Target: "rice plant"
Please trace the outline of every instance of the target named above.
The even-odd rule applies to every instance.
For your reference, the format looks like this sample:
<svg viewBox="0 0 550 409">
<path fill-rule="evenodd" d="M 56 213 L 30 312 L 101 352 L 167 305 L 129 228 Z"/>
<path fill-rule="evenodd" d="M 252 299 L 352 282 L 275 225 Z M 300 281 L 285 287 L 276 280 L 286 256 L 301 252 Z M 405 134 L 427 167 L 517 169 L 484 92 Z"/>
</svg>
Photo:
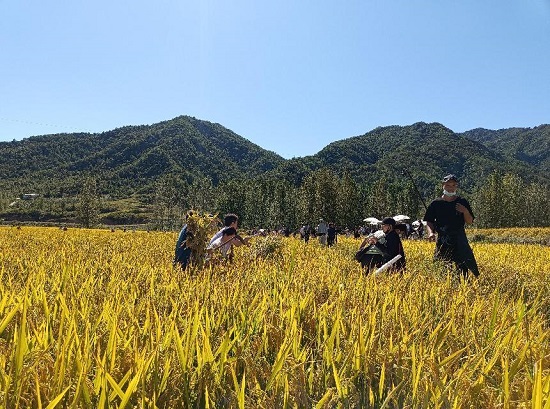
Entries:
<svg viewBox="0 0 550 409">
<path fill-rule="evenodd" d="M 291 237 L 262 244 L 259 236 L 254 246 L 237 248 L 234 262 L 183 273 L 171 267 L 176 233 L 137 232 L 21 227 L 0 229 L 0 407 L 11 408 L 135 408 L 314 408 L 405 408 L 467 408 L 471 407 L 550 408 L 550 309 L 549 246 L 475 242 L 473 246 L 482 276 L 466 283 L 432 262 L 433 242 L 404 241 L 408 267 L 405 274 L 366 276 L 352 257 L 360 242 L 342 237 L 334 248 L 327 249 L 312 241 L 307 244 Z M 257 249 L 270 249 L 267 256 Z"/>
</svg>

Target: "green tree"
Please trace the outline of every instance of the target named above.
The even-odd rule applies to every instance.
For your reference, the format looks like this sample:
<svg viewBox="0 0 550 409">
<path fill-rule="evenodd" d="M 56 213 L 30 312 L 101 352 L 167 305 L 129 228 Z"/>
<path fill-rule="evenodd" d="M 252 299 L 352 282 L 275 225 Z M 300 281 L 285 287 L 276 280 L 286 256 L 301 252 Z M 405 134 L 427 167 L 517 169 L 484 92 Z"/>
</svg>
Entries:
<svg viewBox="0 0 550 409">
<path fill-rule="evenodd" d="M 90 228 L 98 224 L 100 199 L 99 198 L 96 179 L 91 177 L 86 177 L 83 181 L 80 193 L 78 197 L 77 212 L 77 217 L 83 227 Z"/>
<path fill-rule="evenodd" d="M 500 193 L 500 205 L 502 216 L 501 225 L 498 227 L 505 227 L 522 226 L 526 225 L 526 221 L 524 218 L 524 212 L 523 212 L 525 203 L 524 190 L 525 188 L 522 179 L 516 175 L 507 173 L 503 178 Z"/>
<path fill-rule="evenodd" d="M 395 198 L 390 214 L 404 214 L 410 216 L 413 220 L 423 216 L 420 200 L 414 184 L 410 181 L 398 181 L 389 188 L 393 195 L 391 196 Z"/>
<path fill-rule="evenodd" d="M 308 174 L 304 179 L 301 185 L 298 190 L 297 207 L 300 221 L 298 223 L 308 223 L 313 224 L 315 220 L 318 216 L 316 218 L 315 210 L 316 212 L 315 203 L 316 189 L 315 182 L 313 174 Z"/>
<path fill-rule="evenodd" d="M 190 187 L 186 189 L 183 189 L 180 201 L 183 208 L 195 209 L 204 212 L 213 212 L 217 207 L 217 190 L 213 183 L 211 178 L 200 177 L 194 179 Z"/>
<path fill-rule="evenodd" d="M 241 181 L 237 180 L 232 180 L 222 185 L 218 185 L 218 190 L 217 194 L 218 198 L 218 210 L 221 216 L 227 213 L 236 213 L 239 217 L 239 225 L 249 225 L 248 218 L 250 215 L 247 211 L 245 197 L 246 192 L 248 189 L 247 185 Z"/>
<path fill-rule="evenodd" d="M 275 227 L 286 226 L 292 229 L 297 229 L 300 222 L 297 216 L 297 189 L 292 186 L 288 181 L 280 180 L 274 180 L 272 186 L 272 194 L 270 199 L 269 214 L 270 219 L 274 221 Z"/>
<path fill-rule="evenodd" d="M 487 227 L 500 227 L 502 222 L 502 215 L 500 211 L 499 194 L 502 184 L 502 177 L 497 172 L 493 172 L 484 183 L 481 183 L 475 192 L 472 202 L 475 218 L 477 226 L 484 228 Z"/>
<path fill-rule="evenodd" d="M 550 226 L 550 213 L 548 209 L 550 209 L 550 193 L 548 189 L 542 188 L 540 184 L 530 183 L 532 184 L 527 185 L 523 193 L 524 204 L 521 209 L 523 217 L 524 225 L 528 227 L 541 226 Z"/>
<path fill-rule="evenodd" d="M 380 177 L 373 185 L 369 192 L 368 203 L 368 207 L 371 212 L 370 216 L 381 218 L 388 216 L 391 208 L 391 198 L 389 189 L 389 185 L 385 177 Z"/>
<path fill-rule="evenodd" d="M 274 227 L 269 224 L 270 220 L 268 220 L 269 188 L 267 181 L 260 179 L 255 179 L 246 183 L 247 187 L 239 186 L 239 188 L 243 193 L 242 199 L 243 203 L 238 206 L 244 208 L 244 215 L 240 216 L 246 218 L 247 226 L 256 228 L 257 227 Z"/>
<path fill-rule="evenodd" d="M 314 204 L 315 214 L 315 219 L 323 219 L 326 221 L 333 221 L 338 223 L 337 217 L 338 201 L 339 180 L 334 172 L 327 168 L 322 169 L 314 172 L 315 186 L 315 200 Z"/>
<path fill-rule="evenodd" d="M 362 219 L 361 210 L 361 200 L 359 188 L 349 173 L 347 171 L 340 180 L 339 188 L 339 192 L 337 197 L 338 201 L 338 213 L 337 218 L 338 222 L 341 226 L 353 229 L 355 226 L 361 224 Z"/>
<path fill-rule="evenodd" d="M 176 230 L 182 223 L 182 216 L 184 212 L 181 199 L 183 195 L 181 183 L 177 178 L 172 175 L 168 175 L 158 179 L 155 183 L 155 189 L 153 203 L 153 207 L 152 224 L 154 229 L 163 230 Z"/>
<path fill-rule="evenodd" d="M 0 212 L 2 212 L 6 211 L 9 207 L 10 203 L 14 201 L 13 197 L 8 193 L 3 191 L 0 191 Z"/>
<path fill-rule="evenodd" d="M 484 183 L 480 184 L 475 193 L 473 199 L 474 210 L 476 217 L 476 222 L 479 227 L 490 228 L 532 226 L 543 226 L 548 225 L 548 212 L 549 204 L 548 193 L 537 184 L 526 185 L 518 175 L 508 173 L 502 176 L 497 172 L 493 172 Z"/>
</svg>

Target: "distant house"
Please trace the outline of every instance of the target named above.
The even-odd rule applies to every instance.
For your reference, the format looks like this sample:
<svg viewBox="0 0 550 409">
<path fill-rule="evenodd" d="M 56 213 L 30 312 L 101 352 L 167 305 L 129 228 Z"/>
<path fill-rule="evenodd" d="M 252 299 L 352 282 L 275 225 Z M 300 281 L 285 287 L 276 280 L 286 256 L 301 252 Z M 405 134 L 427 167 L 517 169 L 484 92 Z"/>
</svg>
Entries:
<svg viewBox="0 0 550 409">
<path fill-rule="evenodd" d="M 22 200 L 31 200 L 35 199 L 39 197 L 39 194 L 35 193 L 26 193 L 28 194 L 23 194 L 21 197 Z"/>
</svg>

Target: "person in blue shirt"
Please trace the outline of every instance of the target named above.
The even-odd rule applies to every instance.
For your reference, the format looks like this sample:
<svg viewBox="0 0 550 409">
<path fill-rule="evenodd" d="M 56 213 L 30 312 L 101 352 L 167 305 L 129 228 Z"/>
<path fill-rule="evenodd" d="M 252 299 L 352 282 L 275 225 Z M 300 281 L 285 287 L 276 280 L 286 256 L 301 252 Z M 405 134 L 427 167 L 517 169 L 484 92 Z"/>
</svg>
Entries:
<svg viewBox="0 0 550 409">
<path fill-rule="evenodd" d="M 187 246 L 187 239 L 193 234 L 188 231 L 188 225 L 189 224 L 185 223 L 182 228 L 178 236 L 175 248 L 175 254 L 173 262 L 174 266 L 178 267 L 183 270 L 186 269 L 190 262 L 192 252 L 191 248 Z M 186 215 L 186 222 L 188 217 L 192 215 L 192 211 Z"/>
</svg>

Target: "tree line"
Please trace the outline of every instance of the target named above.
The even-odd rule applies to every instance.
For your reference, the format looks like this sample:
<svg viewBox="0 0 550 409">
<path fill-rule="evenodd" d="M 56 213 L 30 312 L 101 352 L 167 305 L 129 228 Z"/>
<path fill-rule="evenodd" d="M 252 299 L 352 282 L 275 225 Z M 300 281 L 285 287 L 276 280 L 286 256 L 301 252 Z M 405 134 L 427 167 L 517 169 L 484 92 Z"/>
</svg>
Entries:
<svg viewBox="0 0 550 409">
<path fill-rule="evenodd" d="M 176 229 L 182 222 L 182 215 L 189 209 L 222 214 L 231 212 L 238 214 L 244 226 L 251 228 L 257 227 L 275 229 L 284 226 L 295 229 L 305 223 L 316 224 L 320 218 L 334 222 L 342 228 L 353 228 L 362 224 L 365 217 L 372 216 L 379 218 L 400 214 L 408 215 L 413 220 L 422 218 L 425 211 L 424 204 L 441 195 L 441 186 L 436 183 L 431 191 L 418 191 L 412 179 L 399 179 L 382 176 L 366 183 L 357 183 L 347 172 L 340 176 L 329 169 L 325 168 L 311 172 L 298 187 L 287 180 L 272 178 L 238 179 L 216 186 L 208 179 L 196 179 L 189 185 L 172 176 L 164 177 L 157 182 L 153 202 L 152 224 L 159 229 Z M 550 226 L 550 193 L 537 184 L 524 182 L 519 176 L 511 174 L 500 174 L 495 172 L 470 192 L 459 192 L 471 202 L 476 217 L 475 226 L 483 228 Z"/>
<path fill-rule="evenodd" d="M 309 173 L 297 184 L 293 181 L 273 175 L 266 175 L 254 178 L 240 178 L 217 184 L 207 178 L 196 178 L 190 181 L 170 173 L 156 180 L 153 188 L 145 192 L 140 199 L 128 204 L 124 211 L 113 211 L 109 194 L 110 185 L 89 175 L 81 179 L 77 194 L 64 194 L 59 197 L 42 195 L 39 199 L 30 201 L 20 200 L 13 207 L 13 197 L 5 192 L 0 193 L 0 218 L 14 215 L 25 221 L 56 220 L 72 220 L 90 228 L 100 223 L 114 224 L 147 224 L 149 229 L 176 230 L 181 226 L 185 212 L 190 209 L 217 214 L 238 213 L 243 227 L 277 229 L 283 226 L 295 229 L 305 223 L 316 225 L 320 219 L 334 222 L 341 228 L 353 228 L 362 224 L 365 217 L 373 216 L 379 218 L 400 214 L 408 215 L 413 220 L 422 218 L 425 211 L 424 204 L 441 195 L 440 183 L 417 188 L 412 178 L 398 178 L 388 174 L 379 174 L 359 183 L 348 173 L 338 174 L 326 167 Z M 528 183 L 516 174 L 494 172 L 470 190 L 458 192 L 471 202 L 476 219 L 475 226 L 483 228 L 550 226 L 550 193 L 546 187 L 536 183 Z M 138 203 L 144 210 L 136 216 Z"/>
</svg>

